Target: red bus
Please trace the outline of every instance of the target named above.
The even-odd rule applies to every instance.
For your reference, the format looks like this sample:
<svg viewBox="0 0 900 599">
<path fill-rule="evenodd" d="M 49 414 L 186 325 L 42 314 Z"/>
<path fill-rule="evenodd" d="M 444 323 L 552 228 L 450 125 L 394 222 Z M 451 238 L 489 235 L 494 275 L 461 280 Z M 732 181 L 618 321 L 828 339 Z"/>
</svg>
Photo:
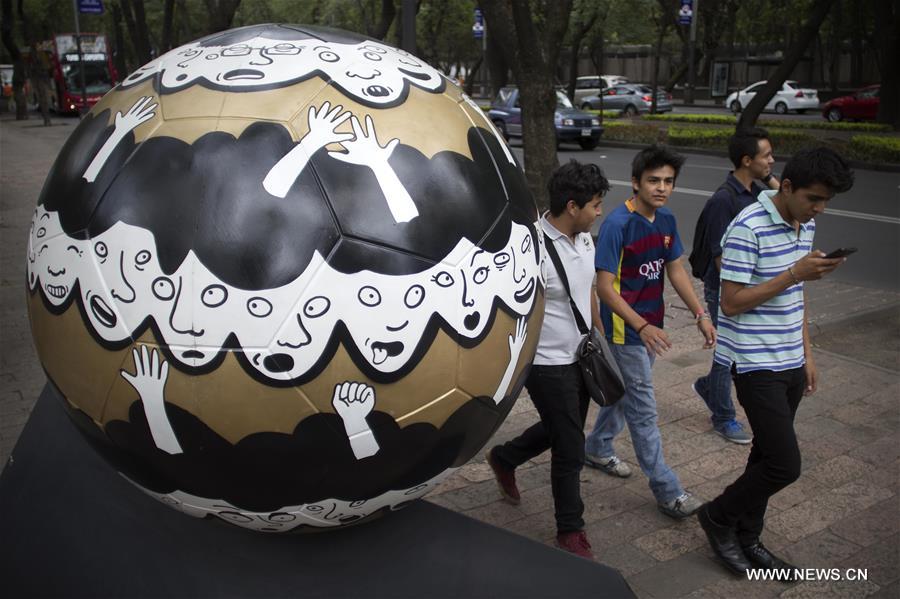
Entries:
<svg viewBox="0 0 900 599">
<path fill-rule="evenodd" d="M 41 43 L 38 48 L 50 60 L 54 82 L 51 92 L 51 106 L 60 113 L 77 112 L 82 104 L 82 84 L 78 50 L 75 34 L 59 34 L 53 39 Z M 87 105 L 86 110 L 91 107 L 108 91 L 116 84 L 117 75 L 107 48 L 106 35 L 93 33 L 82 33 L 80 37 Z"/>
</svg>

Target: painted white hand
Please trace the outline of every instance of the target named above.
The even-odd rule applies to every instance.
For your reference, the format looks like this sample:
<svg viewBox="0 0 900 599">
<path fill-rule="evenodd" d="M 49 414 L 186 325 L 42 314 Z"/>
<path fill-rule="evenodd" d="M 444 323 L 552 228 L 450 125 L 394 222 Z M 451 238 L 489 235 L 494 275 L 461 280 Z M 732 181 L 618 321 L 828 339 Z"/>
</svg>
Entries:
<svg viewBox="0 0 900 599">
<path fill-rule="evenodd" d="M 343 162 L 370 168 L 375 175 L 395 222 L 407 222 L 420 215 L 409 194 L 390 165 L 388 160 L 399 143 L 399 138 L 393 138 L 383 146 L 379 144 L 371 115 L 366 115 L 364 128 L 356 116 L 352 116 L 351 123 L 355 136 L 353 141 L 343 143 L 346 152 L 329 151 L 329 156 Z"/>
<path fill-rule="evenodd" d="M 126 113 L 120 112 L 116 113 L 113 132 L 95 156 L 83 175 L 84 179 L 88 182 L 93 182 L 115 148 L 127 134 L 135 129 L 141 124 L 150 120 L 156 115 L 155 110 L 158 106 L 153 100 L 153 96 L 143 96 L 137 100 Z"/>
<path fill-rule="evenodd" d="M 160 355 L 156 349 L 148 351 L 147 345 L 142 345 L 139 352 L 137 348 L 132 350 L 136 373 L 132 374 L 124 370 L 120 371 L 121 376 L 137 391 L 141 400 L 153 439 L 158 448 L 170 454 L 179 454 L 183 452 L 169 421 L 165 410 L 164 390 L 169 368 L 168 363 L 161 359 Z"/>
<path fill-rule="evenodd" d="M 356 459 L 362 459 L 376 454 L 380 448 L 366 420 L 367 415 L 374 409 L 376 398 L 374 389 L 365 383 L 361 383 L 345 381 L 336 385 L 334 390 L 332 404 L 335 410 L 342 419 L 347 436 Z"/>
<path fill-rule="evenodd" d="M 311 156 L 330 143 L 340 143 L 354 138 L 352 133 L 337 133 L 336 128 L 352 116 L 350 111 L 343 111 L 341 104 L 333 107 L 326 100 L 317 111 L 315 106 L 310 106 L 308 113 L 308 121 L 309 131 L 296 146 L 278 161 L 267 174 L 263 181 L 263 187 L 270 194 L 280 198 L 284 198 L 296 180 L 304 170 Z"/>
<path fill-rule="evenodd" d="M 508 337 L 508 345 L 510 353 L 510 359 L 506 369 L 499 385 L 493 396 L 494 401 L 498 404 L 504 399 L 516 367 L 527 337 L 527 322 L 524 317 L 517 320 L 515 332 Z"/>
</svg>

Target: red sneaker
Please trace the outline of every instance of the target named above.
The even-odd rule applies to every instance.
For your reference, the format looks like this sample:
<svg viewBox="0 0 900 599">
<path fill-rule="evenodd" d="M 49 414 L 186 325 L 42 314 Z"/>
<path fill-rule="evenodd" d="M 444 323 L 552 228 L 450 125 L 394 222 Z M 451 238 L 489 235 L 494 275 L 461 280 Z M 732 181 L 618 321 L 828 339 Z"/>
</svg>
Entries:
<svg viewBox="0 0 900 599">
<path fill-rule="evenodd" d="M 521 502 L 520 494 L 516 484 L 515 475 L 515 470 L 507 468 L 502 465 L 493 457 L 494 447 L 486 453 L 485 457 L 486 461 L 491 468 L 493 472 L 501 494 L 506 502 L 518 506 Z"/>
<path fill-rule="evenodd" d="M 561 533 L 557 535 L 556 540 L 557 547 L 586 559 L 594 561 L 594 555 L 590 544 L 584 531 L 575 531 L 573 532 Z"/>
</svg>

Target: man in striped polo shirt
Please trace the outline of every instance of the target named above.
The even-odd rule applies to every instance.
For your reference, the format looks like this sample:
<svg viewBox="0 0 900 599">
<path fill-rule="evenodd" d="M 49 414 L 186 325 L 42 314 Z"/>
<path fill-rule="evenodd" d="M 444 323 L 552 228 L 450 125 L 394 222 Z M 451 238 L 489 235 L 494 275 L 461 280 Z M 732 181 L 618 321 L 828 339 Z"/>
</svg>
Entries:
<svg viewBox="0 0 900 599">
<path fill-rule="evenodd" d="M 730 368 L 737 394 L 755 436 L 744 473 L 718 497 L 701 508 L 697 515 L 716 555 L 730 571 L 742 576 L 748 568 L 794 569 L 763 546 L 760 540 L 768 498 L 799 478 L 802 461 L 792 422 L 802 396 L 816 391 L 817 372 L 813 359 L 806 322 L 803 282 L 818 279 L 832 271 L 847 258 L 827 259 L 822 251 L 812 251 L 815 228 L 814 216 L 823 213 L 827 202 L 837 193 L 847 192 L 853 184 L 853 174 L 843 159 L 829 148 L 817 148 L 796 153 L 784 168 L 780 191 L 765 191 L 733 220 L 722 239 L 721 286 L 718 343 L 714 360 Z"/>
</svg>

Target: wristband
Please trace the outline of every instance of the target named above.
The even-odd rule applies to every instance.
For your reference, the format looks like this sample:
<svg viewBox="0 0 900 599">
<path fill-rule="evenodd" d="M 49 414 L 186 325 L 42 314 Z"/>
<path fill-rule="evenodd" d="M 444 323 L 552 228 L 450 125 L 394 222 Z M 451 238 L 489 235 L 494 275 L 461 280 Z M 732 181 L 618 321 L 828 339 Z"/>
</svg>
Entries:
<svg viewBox="0 0 900 599">
<path fill-rule="evenodd" d="M 645 321 L 645 323 L 637 329 L 636 328 L 636 332 L 638 335 L 639 336 L 642 330 L 647 327 L 650 323 L 647 321 Z"/>
<path fill-rule="evenodd" d="M 706 313 L 702 313 L 696 316 L 696 324 L 699 325 L 701 321 L 706 320 L 712 321 L 710 320 L 712 320 L 710 315 Z"/>
<path fill-rule="evenodd" d="M 794 284 L 800 284 L 800 281 L 796 276 L 792 268 L 792 266 L 789 266 L 787 270 L 793 280 Z"/>
</svg>

